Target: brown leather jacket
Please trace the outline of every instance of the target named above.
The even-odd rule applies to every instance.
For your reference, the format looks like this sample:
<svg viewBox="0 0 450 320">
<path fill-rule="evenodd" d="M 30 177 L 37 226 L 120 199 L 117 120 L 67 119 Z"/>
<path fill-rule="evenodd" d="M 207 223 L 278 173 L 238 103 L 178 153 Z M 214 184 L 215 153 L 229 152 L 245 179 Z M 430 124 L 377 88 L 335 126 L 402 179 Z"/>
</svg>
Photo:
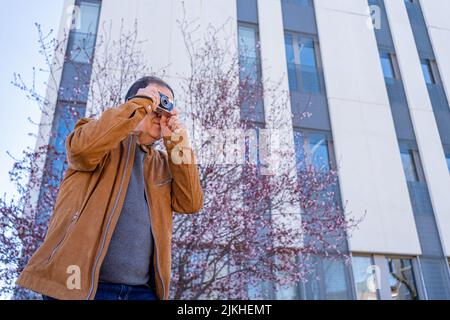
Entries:
<svg viewBox="0 0 450 320">
<path fill-rule="evenodd" d="M 93 299 L 96 293 L 100 268 L 106 253 L 125 198 L 137 143 L 132 131 L 147 112 L 148 100 L 144 98 L 134 98 L 119 107 L 105 111 L 98 120 L 83 118 L 77 123 L 74 130 L 67 139 L 66 146 L 69 165 L 62 182 L 44 242 L 32 257 L 18 279 L 16 284 L 58 299 Z M 172 139 L 164 136 L 164 144 L 168 153 L 148 148 L 144 166 L 146 191 L 151 211 L 151 223 L 155 246 L 153 264 L 155 272 L 154 282 L 159 299 L 168 299 L 171 269 L 172 211 L 180 213 L 195 213 L 202 209 L 203 203 L 203 195 L 193 153 L 190 148 L 181 150 L 181 140 L 187 142 L 187 135 L 183 135 L 183 139 Z M 173 150 L 190 153 L 192 163 L 175 164 L 172 160 Z M 69 277 L 73 274 L 73 270 L 79 270 L 79 286 L 68 285 Z"/>
</svg>

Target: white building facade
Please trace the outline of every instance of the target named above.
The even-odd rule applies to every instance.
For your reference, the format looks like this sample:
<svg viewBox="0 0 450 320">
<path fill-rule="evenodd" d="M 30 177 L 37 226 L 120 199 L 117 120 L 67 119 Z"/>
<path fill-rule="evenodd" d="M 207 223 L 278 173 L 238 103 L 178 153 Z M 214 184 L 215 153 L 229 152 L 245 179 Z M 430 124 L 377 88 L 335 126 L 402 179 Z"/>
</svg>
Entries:
<svg viewBox="0 0 450 320">
<path fill-rule="evenodd" d="M 188 72 L 187 56 L 177 21 L 185 11 L 188 19 L 197 19 L 201 29 L 210 23 L 219 26 L 228 21 L 237 51 L 241 42 L 252 50 L 240 54 L 246 56 L 247 66 L 262 78 L 280 82 L 282 89 L 290 92 L 290 102 L 273 111 L 276 101 L 266 95 L 260 110 L 251 116 L 258 127 L 270 126 L 268 112 L 278 112 L 291 120 L 289 145 L 297 151 L 307 145 L 314 145 L 338 167 L 340 195 L 347 211 L 357 217 L 365 214 L 363 221 L 348 240 L 348 249 L 352 257 L 352 264 L 320 262 L 316 271 L 319 280 L 293 285 L 289 290 L 272 288 L 266 292 L 269 299 L 450 299 L 450 48 L 450 0 L 140 0 L 66 0 L 66 8 L 76 5 L 82 26 L 73 29 L 67 28 L 67 17 L 73 10 L 63 13 L 60 34 L 69 33 L 66 55 L 88 34 L 101 35 L 104 30 L 100 26 L 113 20 L 113 34 L 118 34 L 121 20 L 130 28 L 137 19 L 139 37 L 151 39 L 143 52 L 155 71 L 164 67 L 167 81 L 177 90 L 179 76 Z M 65 136 L 72 128 L 60 126 L 67 112 L 74 108 L 82 114 L 89 110 L 87 95 L 75 103 L 62 93 L 50 89 L 46 97 L 54 103 L 55 109 L 51 123 L 56 135 L 47 141 L 41 139 L 40 144 L 49 142 L 62 149 Z M 70 87 L 70 67 L 65 65 L 58 75 L 61 87 Z M 74 58 L 72 62 L 85 69 L 86 82 L 90 77 L 90 59 Z M 299 117 L 306 103 L 312 115 L 307 118 Z M 95 35 L 90 54 L 95 58 Z M 151 47 L 151 43 L 158 43 L 158 51 Z"/>
</svg>

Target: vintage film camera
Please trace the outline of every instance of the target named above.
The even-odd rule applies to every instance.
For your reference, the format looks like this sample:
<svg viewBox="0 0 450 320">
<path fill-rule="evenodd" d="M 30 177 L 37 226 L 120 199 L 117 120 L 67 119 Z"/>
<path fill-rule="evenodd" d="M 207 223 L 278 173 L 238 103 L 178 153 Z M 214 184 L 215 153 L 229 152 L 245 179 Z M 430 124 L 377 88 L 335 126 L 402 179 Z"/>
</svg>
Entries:
<svg viewBox="0 0 450 320">
<path fill-rule="evenodd" d="M 156 112 L 159 114 L 163 114 L 170 117 L 171 116 L 170 112 L 173 110 L 174 106 L 173 102 L 171 102 L 169 98 L 165 95 L 161 93 L 159 93 L 160 97 L 160 103 L 156 109 Z"/>
</svg>

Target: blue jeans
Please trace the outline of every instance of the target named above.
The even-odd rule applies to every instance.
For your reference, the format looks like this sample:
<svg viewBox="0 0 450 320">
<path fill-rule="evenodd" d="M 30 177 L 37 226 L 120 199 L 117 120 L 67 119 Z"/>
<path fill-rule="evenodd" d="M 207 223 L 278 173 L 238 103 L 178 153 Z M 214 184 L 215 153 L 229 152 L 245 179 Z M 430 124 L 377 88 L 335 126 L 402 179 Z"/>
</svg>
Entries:
<svg viewBox="0 0 450 320">
<path fill-rule="evenodd" d="M 93 300 L 158 300 L 158 299 L 153 289 L 148 285 L 130 285 L 99 282 L 96 294 Z M 43 300 L 58 300 L 48 296 L 42 295 Z"/>
</svg>

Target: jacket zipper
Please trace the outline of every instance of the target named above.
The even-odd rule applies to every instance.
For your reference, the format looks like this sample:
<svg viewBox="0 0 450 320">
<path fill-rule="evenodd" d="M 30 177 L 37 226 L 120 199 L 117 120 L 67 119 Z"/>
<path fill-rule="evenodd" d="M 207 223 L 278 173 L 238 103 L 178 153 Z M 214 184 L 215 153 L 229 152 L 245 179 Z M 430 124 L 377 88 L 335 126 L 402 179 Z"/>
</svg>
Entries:
<svg viewBox="0 0 450 320">
<path fill-rule="evenodd" d="M 86 199 L 80 210 L 78 210 L 72 218 L 70 223 L 68 227 L 66 229 L 64 236 L 57 244 L 53 249 L 48 259 L 48 262 L 50 262 L 53 257 L 56 253 L 59 248 L 65 240 L 68 235 L 69 232 L 72 227 L 78 220 L 79 216 L 87 202 L 87 199 Z M 105 162 L 103 162 L 101 170 L 102 169 L 103 169 Z"/>
<path fill-rule="evenodd" d="M 150 213 L 151 229 L 153 238 L 155 243 L 155 247 L 156 263 L 157 272 L 159 276 L 162 285 L 163 293 L 163 299 L 165 299 L 165 288 L 164 284 L 160 271 L 158 256 L 157 245 L 156 241 L 156 237 L 153 236 L 154 235 L 153 228 L 153 223 L 151 220 L 151 215 Z M 146 183 L 144 183 L 146 197 L 147 199 L 147 203 L 149 204 L 149 208 L 150 206 L 149 202 L 150 202 L 148 195 Z"/>
<path fill-rule="evenodd" d="M 50 262 L 51 260 L 67 237 L 71 228 L 75 224 L 78 219 L 79 215 L 79 211 L 77 211 L 72 218 L 68 226 L 65 231 L 63 238 L 61 239 L 53 249 L 47 261 Z"/>
<path fill-rule="evenodd" d="M 122 175 L 121 184 L 120 186 L 118 195 L 117 195 L 115 203 L 110 216 L 107 223 L 106 229 L 103 236 L 101 245 L 100 250 L 95 259 L 93 269 L 92 267 L 91 281 L 92 283 L 87 298 L 88 299 L 90 298 L 93 292 L 94 287 L 95 273 L 98 262 L 99 259 L 104 249 L 107 234 L 110 227 L 110 225 L 118 204 L 118 201 L 122 192 L 123 184 L 126 172 L 128 167 L 129 159 L 131 153 L 130 150 L 131 148 L 134 144 L 135 140 L 133 135 L 129 144 L 127 154 L 124 171 Z"/>
</svg>

